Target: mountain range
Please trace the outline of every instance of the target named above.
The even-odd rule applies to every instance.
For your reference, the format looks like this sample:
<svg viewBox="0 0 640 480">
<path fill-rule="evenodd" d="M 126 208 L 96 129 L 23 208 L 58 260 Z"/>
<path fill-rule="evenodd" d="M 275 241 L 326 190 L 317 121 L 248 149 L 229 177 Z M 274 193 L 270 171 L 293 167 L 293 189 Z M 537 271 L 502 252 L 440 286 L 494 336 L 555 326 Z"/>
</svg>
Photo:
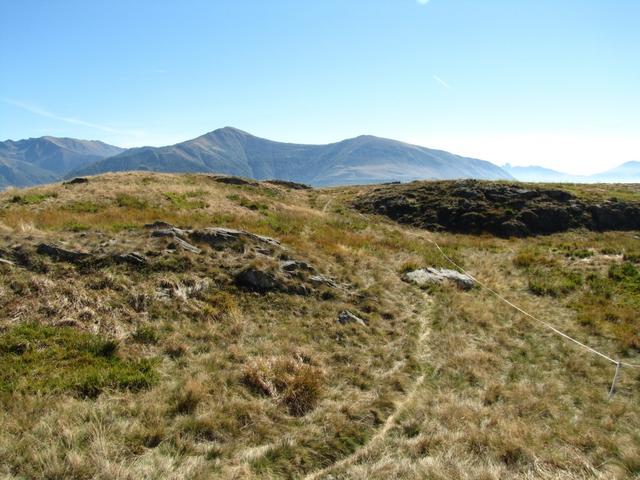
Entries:
<svg viewBox="0 0 640 480">
<path fill-rule="evenodd" d="M 531 182 L 550 182 L 573 183 L 640 183 L 640 161 L 629 161 L 619 166 L 601 173 L 590 175 L 574 175 L 538 166 L 531 166 L 523 167 L 506 164 L 501 167 L 516 179 L 520 181 Z"/>
<path fill-rule="evenodd" d="M 91 164 L 103 158 L 119 154 L 125 150 L 99 141 L 91 141 L 47 136 L 16 141 L 8 140 L 0 143 L 0 190 L 9 186 L 25 187 L 38 184 L 54 182 L 62 178 L 71 171 Z"/>
<path fill-rule="evenodd" d="M 475 178 L 495 179 L 510 178 L 508 174 L 492 163 L 373 136 L 362 136 L 327 145 L 311 145 L 283 143 L 260 138 L 231 127 L 226 127 L 179 144 L 158 148 L 147 147 L 131 149 L 112 157 L 106 158 L 71 172 L 75 176 L 117 171 L 142 170 L 165 172 L 213 172 L 248 177 L 260 180 L 272 178 L 306 183 L 316 186 L 377 183 L 392 181 L 406 181 L 418 179 Z"/>
<path fill-rule="evenodd" d="M 48 137 L 0 143 L 0 188 L 12 185 L 24 186 L 50 182 L 69 177 L 124 171 L 189 172 L 219 173 L 261 179 L 273 178 L 308 183 L 315 186 L 374 183 L 423 179 L 477 178 L 486 179 L 511 178 L 503 169 L 489 162 L 373 136 L 362 136 L 327 145 L 308 145 L 277 142 L 257 137 L 232 127 L 226 127 L 178 144 L 164 147 L 140 147 L 126 150 L 99 142 Z"/>
<path fill-rule="evenodd" d="M 508 164 L 500 167 L 489 162 L 393 140 L 366 135 L 325 145 L 283 143 L 257 137 L 236 128 L 224 127 L 188 141 L 169 146 L 125 149 L 101 142 L 47 136 L 16 141 L 8 140 L 0 143 L 0 190 L 11 186 L 22 187 L 53 182 L 76 176 L 94 175 L 109 172 L 134 171 L 218 173 L 259 179 L 278 179 L 306 183 L 316 186 L 381 183 L 399 181 L 475 178 L 492 180 L 505 179 L 527 181 L 566 182 L 640 182 L 640 162 L 629 162 L 609 171 L 593 176 L 575 176 L 540 167 L 515 167 Z"/>
</svg>

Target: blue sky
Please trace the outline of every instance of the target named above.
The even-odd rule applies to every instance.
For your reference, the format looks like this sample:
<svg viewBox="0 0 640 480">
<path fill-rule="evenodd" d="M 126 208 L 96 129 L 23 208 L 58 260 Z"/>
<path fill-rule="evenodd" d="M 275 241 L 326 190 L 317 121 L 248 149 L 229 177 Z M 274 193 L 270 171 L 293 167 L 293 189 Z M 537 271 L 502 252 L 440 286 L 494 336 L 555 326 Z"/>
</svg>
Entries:
<svg viewBox="0 0 640 480">
<path fill-rule="evenodd" d="M 640 157 L 640 3 L 636 0 L 431 0 L 427 2 L 414 0 L 91 0 L 0 0 L 0 139 L 50 135 L 97 139 L 123 146 L 174 144 L 228 124 L 274 140 L 313 143 L 331 142 L 365 133 L 388 137 L 502 163 L 543 165 L 576 173 L 591 173 Z"/>
</svg>

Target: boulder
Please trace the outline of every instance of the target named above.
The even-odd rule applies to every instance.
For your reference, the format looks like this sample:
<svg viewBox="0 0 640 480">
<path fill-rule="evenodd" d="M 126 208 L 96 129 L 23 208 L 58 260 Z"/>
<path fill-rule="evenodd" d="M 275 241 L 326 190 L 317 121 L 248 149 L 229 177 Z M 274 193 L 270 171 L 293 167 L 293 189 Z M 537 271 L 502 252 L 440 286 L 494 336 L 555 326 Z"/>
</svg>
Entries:
<svg viewBox="0 0 640 480">
<path fill-rule="evenodd" d="M 187 231 L 191 240 L 195 242 L 205 243 L 215 248 L 224 248 L 241 246 L 246 241 L 258 243 L 271 247 L 282 248 L 281 243 L 272 238 L 254 234 L 249 232 L 225 228 L 205 228 L 207 229 Z"/>
<path fill-rule="evenodd" d="M 64 261 L 72 263 L 77 263 L 87 259 L 91 256 L 89 253 L 74 251 L 62 248 L 52 244 L 42 243 L 37 246 L 36 252 L 39 254 L 45 255 L 60 261 Z"/>
<path fill-rule="evenodd" d="M 342 325 L 350 324 L 354 323 L 359 325 L 366 326 L 366 322 L 364 320 L 347 310 L 343 310 L 338 314 L 337 321 L 339 323 Z"/>
<path fill-rule="evenodd" d="M 419 286 L 425 286 L 431 284 L 438 284 L 443 283 L 446 281 L 453 281 L 460 289 L 468 290 L 472 288 L 475 284 L 474 280 L 469 276 L 454 270 L 446 269 L 439 269 L 428 267 L 427 268 L 419 269 L 405 273 L 403 279 Z"/>
<path fill-rule="evenodd" d="M 258 182 L 248 180 L 240 177 L 232 176 L 214 176 L 210 178 L 219 183 L 234 185 L 258 186 Z"/>
<path fill-rule="evenodd" d="M 270 272 L 260 270 L 253 267 L 249 267 L 237 273 L 235 277 L 235 281 L 237 285 L 243 288 L 261 293 L 265 293 L 271 291 L 284 289 L 282 283 Z"/>
<path fill-rule="evenodd" d="M 296 190 L 309 190 L 313 188 L 308 185 L 301 183 L 294 182 L 290 181 L 274 179 L 267 180 L 264 182 Z"/>
<path fill-rule="evenodd" d="M 144 266 L 148 264 L 146 257 L 136 252 L 132 252 L 124 254 L 117 254 L 113 256 L 113 260 L 117 263 L 125 263 L 134 266 L 140 267 Z"/>
<path fill-rule="evenodd" d="M 89 182 L 90 181 L 86 178 L 82 177 L 77 177 L 70 180 L 62 183 L 64 184 L 62 185 L 68 185 L 85 184 Z"/>
</svg>

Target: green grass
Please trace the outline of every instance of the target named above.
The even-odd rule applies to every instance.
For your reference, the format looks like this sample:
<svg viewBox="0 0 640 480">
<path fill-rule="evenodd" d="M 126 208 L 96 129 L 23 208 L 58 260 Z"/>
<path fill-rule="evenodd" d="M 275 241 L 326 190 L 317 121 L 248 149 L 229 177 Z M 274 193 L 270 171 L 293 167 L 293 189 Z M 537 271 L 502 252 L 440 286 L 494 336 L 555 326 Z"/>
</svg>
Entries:
<svg viewBox="0 0 640 480">
<path fill-rule="evenodd" d="M 20 195 L 15 195 L 10 198 L 10 202 L 15 204 L 24 205 L 32 205 L 39 204 L 50 198 L 55 198 L 59 195 L 55 192 L 46 192 L 42 193 L 31 193 Z"/>
<path fill-rule="evenodd" d="M 134 196 L 126 194 L 118 194 L 116 198 L 116 203 L 118 207 L 125 207 L 135 209 L 144 209 L 148 207 L 148 202 L 144 199 Z"/>
<path fill-rule="evenodd" d="M 70 328 L 64 327 L 59 328 L 32 324 L 24 324 L 15 327 L 0 337 L 0 392 L 58 393 L 67 392 L 83 397 L 95 397 L 106 389 L 123 389 L 138 390 L 151 386 L 155 381 L 155 374 L 152 360 L 123 360 L 116 355 L 118 347 L 115 342 Z"/>
<path fill-rule="evenodd" d="M 200 199 L 193 199 L 192 197 L 194 196 L 192 192 L 188 193 L 165 193 L 165 198 L 170 201 L 173 206 L 177 208 L 184 209 L 200 209 L 207 207 L 206 202 Z"/>
</svg>

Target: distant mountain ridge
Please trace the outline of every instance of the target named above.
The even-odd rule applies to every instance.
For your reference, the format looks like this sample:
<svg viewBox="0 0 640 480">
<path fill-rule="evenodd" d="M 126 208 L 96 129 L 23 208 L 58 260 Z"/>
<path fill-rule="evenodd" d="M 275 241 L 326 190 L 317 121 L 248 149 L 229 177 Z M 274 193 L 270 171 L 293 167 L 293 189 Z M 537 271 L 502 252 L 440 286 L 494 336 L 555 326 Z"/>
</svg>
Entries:
<svg viewBox="0 0 640 480">
<path fill-rule="evenodd" d="M 457 178 L 508 179 L 513 177 L 499 167 L 489 162 L 373 136 L 362 136 L 327 145 L 314 145 L 283 143 L 257 137 L 233 127 L 226 127 L 178 144 L 159 148 L 147 147 L 132 149 L 73 171 L 71 175 L 91 175 L 108 172 L 143 170 L 162 172 L 211 172 L 250 177 L 258 180 L 272 178 L 308 183 L 317 186 L 376 183 L 392 181 L 407 181 L 419 179 L 450 179 Z"/>
<path fill-rule="evenodd" d="M 20 187 L 53 182 L 62 178 L 70 171 L 90 164 L 98 160 L 121 153 L 125 150 L 99 141 L 78 140 L 70 138 L 60 138 L 47 136 L 16 141 L 8 140 L 0 143 L 0 189 L 10 186 L 16 186 Z"/>
<path fill-rule="evenodd" d="M 536 166 L 519 167 L 508 164 L 503 165 L 502 168 L 509 173 L 519 181 L 540 182 L 562 182 L 585 183 L 640 183 L 640 161 L 629 161 L 619 166 L 601 173 L 590 175 L 573 175 L 542 167 Z"/>
</svg>

